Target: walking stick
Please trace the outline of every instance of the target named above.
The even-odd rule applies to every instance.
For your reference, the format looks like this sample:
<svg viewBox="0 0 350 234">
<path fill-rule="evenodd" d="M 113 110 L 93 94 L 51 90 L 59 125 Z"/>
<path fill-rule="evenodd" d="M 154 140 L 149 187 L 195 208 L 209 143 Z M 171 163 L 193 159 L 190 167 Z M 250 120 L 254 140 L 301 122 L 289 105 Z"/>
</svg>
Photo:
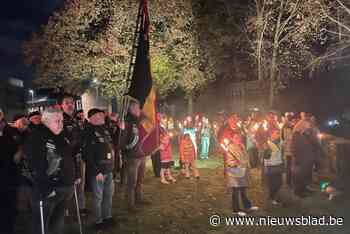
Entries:
<svg viewBox="0 0 350 234">
<path fill-rule="evenodd" d="M 42 234 L 45 234 L 44 218 L 43 209 L 43 202 L 41 199 L 39 203 L 40 204 L 40 208 L 41 222 L 41 226 Z"/>
<path fill-rule="evenodd" d="M 76 205 L 77 215 L 79 226 L 80 234 L 83 234 L 82 228 L 82 224 L 79 210 L 79 206 L 77 192 L 76 185 L 74 185 L 74 191 L 75 201 Z"/>
</svg>

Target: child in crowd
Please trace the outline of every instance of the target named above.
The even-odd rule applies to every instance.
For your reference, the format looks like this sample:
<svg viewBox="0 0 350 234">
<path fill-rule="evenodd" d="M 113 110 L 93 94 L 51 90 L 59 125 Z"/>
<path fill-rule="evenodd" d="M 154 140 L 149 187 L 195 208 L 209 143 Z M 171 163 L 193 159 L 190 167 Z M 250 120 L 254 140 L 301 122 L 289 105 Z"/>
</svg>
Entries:
<svg viewBox="0 0 350 234">
<path fill-rule="evenodd" d="M 165 132 L 161 134 L 160 139 L 161 140 L 160 145 L 160 150 L 161 168 L 160 175 L 161 179 L 161 183 L 165 184 L 169 184 L 169 181 L 175 183 L 176 179 L 172 176 L 171 171 L 171 166 L 173 165 L 172 154 L 171 138 L 168 133 Z"/>
<path fill-rule="evenodd" d="M 233 133 L 229 138 L 225 138 L 221 145 L 225 151 L 225 172 L 226 184 L 228 188 L 232 188 L 232 202 L 233 214 L 240 216 L 246 216 L 246 211 L 255 211 L 260 208 L 253 206 L 247 195 L 246 189 L 248 188 L 249 172 L 249 157 L 244 145 L 241 135 L 238 133 Z M 239 198 L 241 198 L 245 211 L 240 209 Z"/>
<path fill-rule="evenodd" d="M 204 125 L 201 130 L 201 155 L 200 153 L 201 159 L 208 159 L 209 152 L 210 140 L 210 129 L 209 124 L 207 119 L 204 119 L 203 124 Z"/>
<path fill-rule="evenodd" d="M 282 144 L 280 138 L 280 132 L 278 129 L 274 129 L 271 131 L 271 135 L 267 143 L 267 148 L 264 152 L 263 158 L 264 168 L 264 172 L 265 180 L 268 190 L 269 194 L 269 198 L 271 201 L 272 205 L 280 205 L 280 202 L 278 202 L 276 197 L 282 185 L 282 176 L 284 169 L 284 164 L 282 154 Z"/>
<path fill-rule="evenodd" d="M 193 175 L 198 179 L 199 179 L 199 173 L 195 163 L 196 157 L 196 150 L 189 134 L 184 134 L 180 141 L 179 151 L 180 153 L 180 161 L 182 162 L 185 175 L 187 179 L 190 179 L 190 167 Z"/>
</svg>

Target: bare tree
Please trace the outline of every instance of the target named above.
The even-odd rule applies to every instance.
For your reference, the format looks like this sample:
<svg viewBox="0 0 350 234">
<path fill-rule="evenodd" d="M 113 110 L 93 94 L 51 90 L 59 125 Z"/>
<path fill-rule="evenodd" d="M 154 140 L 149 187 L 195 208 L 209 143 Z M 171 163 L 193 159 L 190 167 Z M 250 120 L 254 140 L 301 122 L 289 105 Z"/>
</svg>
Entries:
<svg viewBox="0 0 350 234">
<path fill-rule="evenodd" d="M 254 58 L 257 64 L 257 76 L 258 80 L 268 80 L 270 84 L 269 99 L 269 104 L 272 108 L 276 92 L 283 86 L 282 79 L 279 75 L 283 66 L 292 72 L 293 76 L 300 76 L 304 67 L 300 65 L 302 58 L 312 56 L 308 44 L 311 41 L 315 38 L 320 27 L 322 20 L 320 16 L 320 6 L 316 0 L 254 0 L 252 8 L 252 14 L 248 17 L 247 24 L 247 29 L 248 35 L 253 43 Z M 298 64 L 294 62 L 298 60 Z"/>
</svg>

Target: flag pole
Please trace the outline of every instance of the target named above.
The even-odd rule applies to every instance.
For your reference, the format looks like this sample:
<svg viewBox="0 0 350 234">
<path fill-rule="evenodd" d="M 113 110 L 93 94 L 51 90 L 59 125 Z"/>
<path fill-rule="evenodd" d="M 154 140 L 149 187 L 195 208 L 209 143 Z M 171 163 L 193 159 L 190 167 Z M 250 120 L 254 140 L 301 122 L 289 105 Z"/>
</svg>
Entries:
<svg viewBox="0 0 350 234">
<path fill-rule="evenodd" d="M 135 65 L 136 55 L 135 53 L 138 46 L 138 39 L 139 37 L 142 17 L 144 13 L 143 10 L 144 1 L 140 0 L 136 22 L 136 26 L 132 43 L 131 54 L 128 70 L 128 71 L 125 78 L 126 82 L 126 85 L 124 93 L 122 99 L 122 109 L 121 118 L 123 122 L 128 108 L 129 99 L 128 101 L 127 93 L 129 92 L 129 88 L 131 79 L 131 75 L 133 71 L 133 69 Z"/>
<path fill-rule="evenodd" d="M 131 74 L 132 74 L 136 59 L 136 55 L 135 53 L 138 46 L 138 40 L 140 32 L 140 28 L 142 23 L 142 17 L 144 13 L 143 8 L 144 4 L 144 0 L 140 0 L 137 16 L 136 23 L 133 40 L 132 42 L 131 55 L 129 64 L 128 71 L 125 78 L 126 82 L 126 84 L 124 92 L 122 98 L 122 105 L 120 118 L 121 122 L 124 122 L 126 117 L 130 102 L 129 96 L 127 95 L 129 91 L 129 88 L 131 80 Z M 121 135 L 121 129 L 119 132 L 118 142 L 118 146 L 120 145 Z"/>
</svg>

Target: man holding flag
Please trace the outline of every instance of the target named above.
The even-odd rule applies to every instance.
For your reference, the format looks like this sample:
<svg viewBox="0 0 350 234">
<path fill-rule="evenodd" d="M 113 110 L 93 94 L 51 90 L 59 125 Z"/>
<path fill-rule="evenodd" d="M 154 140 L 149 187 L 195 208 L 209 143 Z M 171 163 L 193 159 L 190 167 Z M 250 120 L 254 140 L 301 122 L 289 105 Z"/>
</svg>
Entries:
<svg viewBox="0 0 350 234">
<path fill-rule="evenodd" d="M 134 206 L 147 204 L 143 198 L 142 186 L 145 170 L 145 160 L 147 155 L 151 155 L 159 145 L 159 129 L 156 123 L 156 98 L 151 75 L 149 52 L 149 18 L 147 4 L 147 0 L 141 0 L 140 4 L 138 20 L 139 31 L 138 34 L 138 43 L 134 68 L 130 85 L 127 95 L 124 98 L 125 103 L 123 112 L 127 110 L 125 129 L 121 135 L 121 140 L 122 152 L 126 158 L 127 172 L 127 187 L 128 207 L 131 212 L 136 211 Z"/>
</svg>

